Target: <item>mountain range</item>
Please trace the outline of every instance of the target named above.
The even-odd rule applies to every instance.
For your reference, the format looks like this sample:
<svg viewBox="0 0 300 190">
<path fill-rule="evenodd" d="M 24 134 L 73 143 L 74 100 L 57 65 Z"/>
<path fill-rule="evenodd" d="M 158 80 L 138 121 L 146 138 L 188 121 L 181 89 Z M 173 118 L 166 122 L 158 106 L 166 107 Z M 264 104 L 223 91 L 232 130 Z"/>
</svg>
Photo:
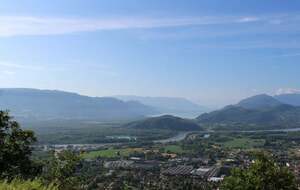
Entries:
<svg viewBox="0 0 300 190">
<path fill-rule="evenodd" d="M 245 129 L 245 127 L 251 127 L 247 129 L 282 128 L 287 128 L 300 127 L 300 94 L 286 94 L 271 96 L 264 94 L 253 96 L 245 99 L 234 105 L 230 105 L 218 110 L 202 114 L 193 120 L 199 124 L 196 124 L 191 120 L 169 115 L 171 114 L 180 115 L 180 113 L 195 114 L 203 112 L 206 109 L 183 98 L 151 97 L 125 96 L 109 97 L 91 97 L 63 91 L 16 88 L 2 88 L 0 91 L 0 110 L 10 110 L 11 114 L 19 120 L 24 121 L 69 120 L 108 121 L 136 121 L 125 125 L 130 127 L 147 129 L 148 128 L 156 128 L 180 130 L 190 130 L 199 129 L 198 125 L 203 126 L 225 127 L 232 129 Z M 155 115 L 164 115 L 160 117 L 152 117 Z M 144 119 L 150 116 L 152 118 Z M 166 115 L 163 113 L 171 113 Z"/>
<path fill-rule="evenodd" d="M 47 120 L 60 119 L 91 120 L 104 121 L 129 120 L 142 118 L 148 115 L 158 114 L 158 112 L 153 108 L 140 103 L 136 101 L 124 101 L 110 97 L 94 97 L 84 96 L 74 93 L 52 90 L 22 89 L 0 89 L 0 110 L 9 110 L 13 116 L 19 119 L 30 120 Z"/>
<path fill-rule="evenodd" d="M 281 105 L 282 103 L 278 100 L 271 96 L 264 94 L 260 94 L 262 95 L 256 95 L 242 100 L 237 104 L 235 105 L 246 109 L 270 109 Z"/>
<path fill-rule="evenodd" d="M 204 112 L 205 108 L 198 105 L 184 98 L 162 97 L 150 97 L 128 96 L 104 97 L 92 97 L 80 95 L 76 93 L 67 92 L 55 90 L 44 90 L 24 88 L 0 88 L 0 110 L 9 110 L 13 116 L 20 120 L 28 120 L 33 121 L 37 120 L 41 121 L 48 120 L 84 120 L 107 121 L 135 120 L 144 118 L 149 116 L 169 114 L 194 117 L 194 116 Z"/>
<path fill-rule="evenodd" d="M 295 99 L 287 104 L 287 102 L 281 100 L 283 99 L 285 100 L 286 95 L 276 96 L 274 97 L 264 94 L 258 95 L 242 100 L 236 105 L 231 105 L 227 106 L 222 109 L 208 113 L 203 114 L 196 118 L 199 124 L 214 126 L 222 126 L 223 129 L 225 126 L 235 128 L 232 126 L 237 126 L 242 128 L 246 126 L 251 126 L 253 129 L 257 127 L 262 129 L 265 128 L 285 128 L 300 127 L 300 107 L 296 103 Z"/>
<path fill-rule="evenodd" d="M 124 101 L 137 101 L 145 105 L 152 107 L 158 112 L 162 114 L 169 115 L 173 115 L 181 117 L 193 118 L 204 112 L 208 111 L 208 108 L 199 105 L 192 102 L 191 101 L 184 98 L 172 97 L 153 97 L 131 96 L 127 96 L 122 95 L 118 96 L 115 96 L 115 97 Z"/>
</svg>

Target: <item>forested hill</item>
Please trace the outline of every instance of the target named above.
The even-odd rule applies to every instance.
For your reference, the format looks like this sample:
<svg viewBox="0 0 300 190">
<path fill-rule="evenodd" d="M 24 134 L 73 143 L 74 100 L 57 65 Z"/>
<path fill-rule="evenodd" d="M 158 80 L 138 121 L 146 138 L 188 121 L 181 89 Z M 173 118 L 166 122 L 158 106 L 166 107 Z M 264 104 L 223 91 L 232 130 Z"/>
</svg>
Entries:
<svg viewBox="0 0 300 190">
<path fill-rule="evenodd" d="M 242 126 L 253 126 L 256 130 L 258 126 L 262 128 L 281 128 L 300 127 L 300 107 L 290 105 L 282 103 L 274 98 L 270 96 L 264 95 L 260 95 L 245 99 L 235 105 L 226 106 L 222 109 L 215 111 L 209 113 L 203 114 L 196 118 L 199 123 L 202 124 L 218 126 L 228 126 L 228 127 L 237 125 Z"/>
<path fill-rule="evenodd" d="M 202 130 L 202 128 L 197 124 L 192 121 L 169 115 L 165 115 L 163 116 L 150 118 L 138 121 L 132 122 L 128 124 L 124 125 L 124 127 L 127 127 L 139 129 L 161 129 L 165 130 L 184 131 L 195 131 Z"/>
</svg>

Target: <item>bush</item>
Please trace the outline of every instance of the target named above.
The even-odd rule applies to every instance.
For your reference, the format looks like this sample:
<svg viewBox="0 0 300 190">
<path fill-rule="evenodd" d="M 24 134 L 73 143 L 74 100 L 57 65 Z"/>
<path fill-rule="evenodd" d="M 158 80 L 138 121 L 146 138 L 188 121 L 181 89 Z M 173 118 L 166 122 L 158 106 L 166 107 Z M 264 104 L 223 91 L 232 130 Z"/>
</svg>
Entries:
<svg viewBox="0 0 300 190">
<path fill-rule="evenodd" d="M 30 180 L 24 181 L 19 179 L 15 179 L 10 182 L 4 181 L 0 182 L 0 190 L 57 190 L 59 189 L 55 186 L 51 184 L 47 186 L 44 186 L 40 180 Z"/>
<path fill-rule="evenodd" d="M 237 168 L 233 170 L 231 176 L 226 177 L 223 182 L 220 189 L 223 190 L 296 190 L 298 189 L 296 184 L 294 175 L 285 167 L 280 167 L 273 161 L 271 157 L 267 156 L 267 154 L 263 153 L 257 153 L 255 162 L 247 169 L 241 169 Z"/>
</svg>

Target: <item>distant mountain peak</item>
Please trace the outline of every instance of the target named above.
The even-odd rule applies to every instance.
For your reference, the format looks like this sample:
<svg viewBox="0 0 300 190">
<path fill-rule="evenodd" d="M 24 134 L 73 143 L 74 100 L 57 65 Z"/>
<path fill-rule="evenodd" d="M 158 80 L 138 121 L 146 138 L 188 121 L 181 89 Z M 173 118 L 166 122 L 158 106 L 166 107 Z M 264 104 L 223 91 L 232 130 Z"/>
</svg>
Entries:
<svg viewBox="0 0 300 190">
<path fill-rule="evenodd" d="M 239 106 L 248 109 L 262 109 L 275 107 L 281 105 L 282 103 L 273 97 L 266 94 L 258 94 L 260 95 L 256 95 L 242 100 L 235 106 Z"/>
<path fill-rule="evenodd" d="M 293 106 L 282 102 L 271 96 L 264 94 L 253 96 L 240 101 L 237 105 L 231 105 L 227 106 L 222 109 L 205 114 L 203 114 L 196 118 L 200 124 L 206 124 L 214 126 L 221 127 L 221 128 L 225 126 L 229 129 L 236 127 L 242 131 L 244 126 L 259 127 L 276 127 L 280 128 L 291 127 L 296 127 L 300 126 L 300 107 Z"/>
</svg>

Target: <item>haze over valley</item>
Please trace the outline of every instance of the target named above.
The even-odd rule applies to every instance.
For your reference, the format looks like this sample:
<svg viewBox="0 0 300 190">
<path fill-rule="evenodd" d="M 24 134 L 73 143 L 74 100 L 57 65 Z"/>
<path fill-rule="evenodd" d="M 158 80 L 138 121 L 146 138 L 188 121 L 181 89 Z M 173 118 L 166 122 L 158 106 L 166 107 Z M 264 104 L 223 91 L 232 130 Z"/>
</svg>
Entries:
<svg viewBox="0 0 300 190">
<path fill-rule="evenodd" d="M 57 129 L 57 123 L 64 123 L 65 127 L 69 127 L 72 123 L 76 122 L 83 127 L 88 124 L 107 123 L 115 123 L 116 126 L 130 126 L 134 126 L 141 129 L 152 129 L 184 130 L 202 130 L 201 128 L 220 130 L 255 130 L 289 128 L 296 128 L 300 127 L 300 95 L 296 93 L 284 94 L 272 96 L 264 94 L 253 96 L 242 100 L 236 104 L 226 106 L 220 109 L 209 111 L 203 106 L 198 105 L 184 98 L 152 97 L 124 96 L 106 97 L 91 97 L 79 95 L 80 94 L 54 90 L 48 90 L 8 88 L 6 89 L 0 89 L 0 106 L 2 110 L 9 110 L 14 117 L 22 122 L 37 125 L 37 123 L 52 123 L 53 128 Z M 199 127 L 192 127 L 193 124 Z M 190 118 L 185 116 L 190 114 Z"/>
<path fill-rule="evenodd" d="M 33 0 L 3 0 L 0 4 L 0 190 L 300 190 L 300 184 L 300 9 L 300 0 L 266 0 L 262 1 L 246 0 L 94 0 L 53 0 L 49 1 Z"/>
</svg>

